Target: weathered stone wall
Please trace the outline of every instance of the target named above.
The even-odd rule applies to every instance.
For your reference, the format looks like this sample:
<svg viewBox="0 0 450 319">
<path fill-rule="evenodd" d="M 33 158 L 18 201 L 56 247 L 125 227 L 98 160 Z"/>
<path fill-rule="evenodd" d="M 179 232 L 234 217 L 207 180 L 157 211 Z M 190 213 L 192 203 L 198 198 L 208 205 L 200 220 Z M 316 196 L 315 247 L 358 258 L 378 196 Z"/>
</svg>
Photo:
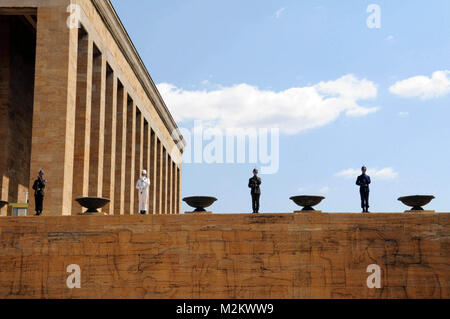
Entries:
<svg viewBox="0 0 450 319">
<path fill-rule="evenodd" d="M 0 218 L 0 298 L 268 298 L 450 298 L 450 214 L 338 214 L 269 214 L 253 215 L 243 214 L 124 216 L 95 216 Z M 66 287 L 67 265 L 76 264 L 81 267 L 81 288 L 70 289 Z M 366 266 L 377 263 L 381 268 L 381 288 L 368 289 Z"/>
<path fill-rule="evenodd" d="M 0 199 L 15 202 L 25 203 L 28 189 L 30 167 L 33 103 L 35 57 L 35 32 L 22 21 L 20 16 L 0 16 L 0 40 L 1 44 L 0 63 L 0 142 Z M 11 209 L 2 208 L 0 215 L 11 214 Z"/>
</svg>

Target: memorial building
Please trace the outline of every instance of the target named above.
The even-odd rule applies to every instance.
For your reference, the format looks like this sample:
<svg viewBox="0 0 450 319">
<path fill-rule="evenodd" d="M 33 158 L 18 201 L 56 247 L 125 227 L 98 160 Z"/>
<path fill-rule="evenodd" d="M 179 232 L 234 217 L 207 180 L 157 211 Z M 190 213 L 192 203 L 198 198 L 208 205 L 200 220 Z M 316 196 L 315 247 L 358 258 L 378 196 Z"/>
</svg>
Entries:
<svg viewBox="0 0 450 319">
<path fill-rule="evenodd" d="M 110 202 L 102 211 L 111 215 L 135 214 L 138 210 L 138 197 L 135 185 L 143 169 L 147 170 L 151 182 L 148 212 L 152 214 L 180 214 L 181 160 L 184 142 L 170 113 L 140 57 L 110 2 L 102 0 L 26 0 L 22 1 L 2 0 L 0 7 L 0 198 L 10 203 L 9 208 L 4 207 L 0 212 L 3 216 L 12 215 L 12 203 L 25 204 L 29 201 L 28 214 L 34 214 L 33 182 L 41 168 L 47 181 L 43 215 L 74 215 L 82 212 L 82 208 L 74 199 L 88 196 L 109 198 Z"/>
</svg>

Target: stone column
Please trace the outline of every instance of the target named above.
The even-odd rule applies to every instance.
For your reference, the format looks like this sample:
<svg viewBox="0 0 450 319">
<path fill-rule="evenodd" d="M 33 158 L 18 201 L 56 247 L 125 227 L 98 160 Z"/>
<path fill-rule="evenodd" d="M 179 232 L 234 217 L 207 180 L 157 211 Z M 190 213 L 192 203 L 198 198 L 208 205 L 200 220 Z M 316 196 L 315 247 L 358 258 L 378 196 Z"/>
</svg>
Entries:
<svg viewBox="0 0 450 319">
<path fill-rule="evenodd" d="M 176 187 L 177 183 L 176 172 L 176 165 L 173 161 L 172 164 L 172 177 L 171 181 L 172 197 L 172 214 L 178 214 L 177 207 L 177 194 Z"/>
<path fill-rule="evenodd" d="M 168 155 L 167 170 L 168 168 L 167 177 L 167 214 L 173 214 L 173 209 L 172 202 L 173 204 L 172 197 L 173 192 L 172 187 L 173 187 L 172 180 L 173 173 L 172 172 L 172 160 L 170 155 Z"/>
<path fill-rule="evenodd" d="M 91 116 L 90 148 L 89 189 L 89 196 L 93 196 L 102 197 L 103 177 L 104 151 L 105 114 L 105 99 L 106 77 L 106 59 L 94 45 L 94 56 L 92 78 L 92 93 Z"/>
<path fill-rule="evenodd" d="M 8 201 L 9 199 L 9 180 L 10 180 L 8 172 L 8 143 L 7 143 L 9 135 L 9 125 L 8 121 L 9 117 L 8 107 L 9 103 L 10 73 L 10 58 L 11 60 L 10 51 L 11 53 L 10 44 L 10 34 L 11 30 L 9 18 L 0 16 L 0 39 L 1 43 L 0 50 L 0 71 L 1 69 L 0 78 L 0 139 L 3 143 L 0 143 L 0 199 Z M 0 216 L 7 216 L 7 208 L 6 206 L 0 210 Z"/>
<path fill-rule="evenodd" d="M 157 200 L 156 191 L 157 179 L 156 175 L 157 167 L 157 138 L 155 133 L 151 127 L 150 130 L 150 158 L 149 173 L 149 177 L 151 181 L 150 189 L 149 206 L 149 213 L 154 214 L 156 213 L 156 198 Z"/>
<path fill-rule="evenodd" d="M 147 172 L 147 177 L 150 178 L 150 130 L 150 126 L 147 120 L 145 118 L 144 121 L 144 130 L 143 151 L 143 167 Z M 150 214 L 149 206 L 150 200 L 150 195 L 149 197 L 146 208 L 147 214 Z M 149 192 L 150 194 L 150 190 L 149 188 Z M 152 180 L 151 183 L 153 182 Z"/>
<path fill-rule="evenodd" d="M 125 199 L 125 187 L 126 165 L 126 150 L 127 118 L 127 94 L 121 83 L 118 83 L 117 96 L 117 104 L 116 127 L 115 133 L 116 135 L 115 175 L 114 214 L 120 215 L 124 215 Z"/>
<path fill-rule="evenodd" d="M 125 179 L 125 199 L 124 214 L 128 215 L 134 213 L 134 201 L 135 179 L 135 150 L 136 128 L 136 104 L 130 99 L 128 99 L 127 104 L 127 116 L 126 139 L 126 156 Z"/>
<path fill-rule="evenodd" d="M 32 122 L 33 110 L 36 46 L 36 37 L 35 30 L 29 27 L 21 16 L 9 15 L 0 15 L 0 139 L 0 198 L 11 203 L 26 203 L 27 193 L 34 194 L 29 190 L 30 172 L 30 159 L 32 135 Z M 1 215 L 11 215 L 12 208 L 3 207 Z"/>
<path fill-rule="evenodd" d="M 115 177 L 116 135 L 116 131 L 117 97 L 117 78 L 110 67 L 107 67 L 106 86 L 105 109 L 104 159 L 103 172 L 103 197 L 110 198 L 110 203 L 106 205 L 104 210 L 107 214 L 112 215 L 114 214 L 115 192 Z"/>
<path fill-rule="evenodd" d="M 84 197 L 88 195 L 89 179 L 89 158 L 90 148 L 91 102 L 92 78 L 93 46 L 92 40 L 84 30 L 80 29 L 78 44 L 78 60 L 77 77 L 76 100 L 76 113 L 74 151 L 73 188 L 72 214 L 81 213 L 83 208 L 74 200 L 79 197 Z"/>
<path fill-rule="evenodd" d="M 167 189 L 167 185 L 168 177 L 167 179 L 168 169 L 168 155 L 166 150 L 164 146 L 162 146 L 163 150 L 162 152 L 163 156 L 162 161 L 162 210 L 161 214 L 167 214 L 168 202 Z"/>
<path fill-rule="evenodd" d="M 177 197 L 178 195 L 177 202 L 177 213 L 180 214 L 181 212 L 181 199 L 182 201 L 181 194 L 181 170 L 178 166 L 177 171 Z"/>
<path fill-rule="evenodd" d="M 157 142 L 157 146 L 156 167 L 156 182 L 155 186 L 156 192 L 156 213 L 158 214 L 162 214 L 162 169 L 163 159 L 162 144 L 159 139 L 159 138 L 156 137 Z"/>
<path fill-rule="evenodd" d="M 61 6 L 39 7 L 37 12 L 37 31 L 34 102 L 30 174 L 30 190 L 39 169 L 44 169 L 47 181 L 43 215 L 70 215 L 72 207 L 73 164 L 75 113 L 75 101 L 77 74 L 77 56 L 78 28 L 68 28 L 66 22 L 69 14 L 66 10 L 69 1 L 61 1 Z M 30 200 L 30 211 L 34 211 L 34 200 Z"/>
<path fill-rule="evenodd" d="M 141 176 L 143 161 L 143 147 L 144 119 L 142 114 L 137 108 L 136 113 L 136 128 L 135 151 L 135 181 L 132 187 L 133 187 L 135 196 L 134 197 L 135 212 L 139 214 L 139 197 L 138 191 L 136 188 L 136 184 L 138 180 Z"/>
</svg>

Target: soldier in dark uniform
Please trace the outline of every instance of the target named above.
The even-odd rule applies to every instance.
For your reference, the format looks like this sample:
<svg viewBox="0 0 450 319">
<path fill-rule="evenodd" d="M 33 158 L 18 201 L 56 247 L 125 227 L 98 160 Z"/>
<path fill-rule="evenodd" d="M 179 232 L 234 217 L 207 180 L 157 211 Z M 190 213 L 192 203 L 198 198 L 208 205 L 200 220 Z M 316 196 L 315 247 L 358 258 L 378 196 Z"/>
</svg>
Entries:
<svg viewBox="0 0 450 319">
<path fill-rule="evenodd" d="M 253 171 L 253 175 L 254 176 L 249 179 L 248 187 L 251 188 L 252 205 L 253 213 L 258 213 L 259 211 L 259 201 L 261 193 L 260 187 L 259 186 L 261 183 L 261 178 L 257 176 L 258 172 L 259 171 L 255 168 Z"/>
<path fill-rule="evenodd" d="M 365 213 L 368 213 L 369 203 L 369 185 L 371 182 L 370 178 L 366 173 L 367 170 L 365 166 L 361 167 L 362 174 L 357 178 L 356 185 L 360 186 L 361 206 L 363 211 L 361 212 Z"/>
<path fill-rule="evenodd" d="M 35 192 L 34 194 L 35 198 L 35 208 L 36 212 L 35 216 L 39 216 L 42 214 L 43 206 L 44 194 L 44 190 L 46 185 L 46 181 L 43 177 L 44 173 L 43 170 L 39 170 L 38 178 L 34 181 L 33 187 L 32 187 Z"/>
</svg>

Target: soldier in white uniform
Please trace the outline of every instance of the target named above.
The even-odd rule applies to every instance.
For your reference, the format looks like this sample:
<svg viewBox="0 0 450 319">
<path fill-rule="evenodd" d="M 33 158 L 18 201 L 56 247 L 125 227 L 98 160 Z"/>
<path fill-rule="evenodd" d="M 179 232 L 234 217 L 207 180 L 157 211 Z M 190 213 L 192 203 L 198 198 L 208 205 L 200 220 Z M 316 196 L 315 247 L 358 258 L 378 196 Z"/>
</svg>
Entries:
<svg viewBox="0 0 450 319">
<path fill-rule="evenodd" d="M 146 170 L 142 170 L 142 177 L 137 181 L 136 188 L 139 192 L 138 197 L 139 195 L 139 206 L 140 214 L 146 214 L 148 199 L 149 192 L 148 191 L 150 184 L 151 183 L 149 178 L 147 178 L 147 174 Z"/>
</svg>

